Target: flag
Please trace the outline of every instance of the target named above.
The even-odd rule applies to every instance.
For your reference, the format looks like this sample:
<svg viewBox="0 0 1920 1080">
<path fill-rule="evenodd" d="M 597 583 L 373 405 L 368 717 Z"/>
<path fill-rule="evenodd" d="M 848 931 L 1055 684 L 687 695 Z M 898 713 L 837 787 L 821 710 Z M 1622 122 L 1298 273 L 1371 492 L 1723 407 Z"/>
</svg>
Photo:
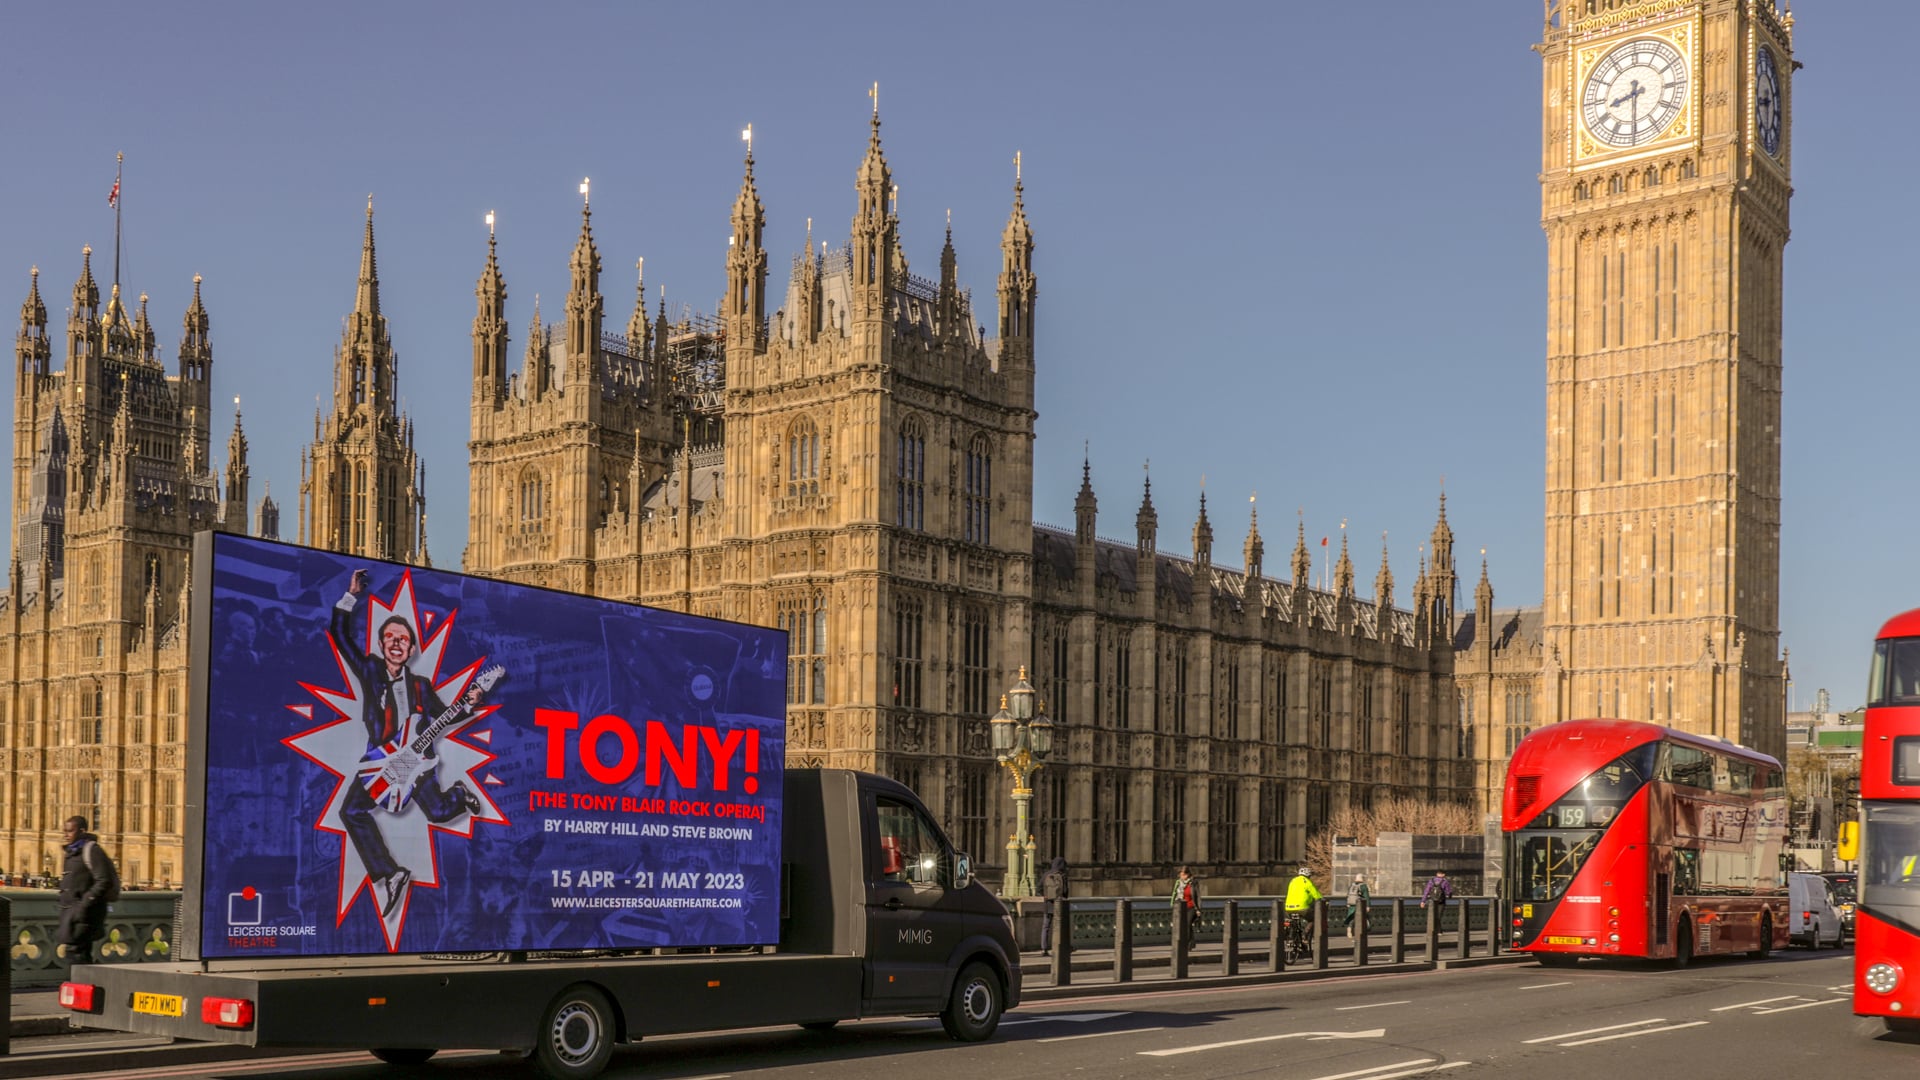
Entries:
<svg viewBox="0 0 1920 1080">
<path fill-rule="evenodd" d="M 1321 546 L 1324 547 L 1328 546 L 1328 537 L 1323 537 L 1321 542 Z"/>
<path fill-rule="evenodd" d="M 117 208 L 117 202 L 120 189 L 120 179 L 116 177 L 108 199 L 109 206 Z"/>
</svg>

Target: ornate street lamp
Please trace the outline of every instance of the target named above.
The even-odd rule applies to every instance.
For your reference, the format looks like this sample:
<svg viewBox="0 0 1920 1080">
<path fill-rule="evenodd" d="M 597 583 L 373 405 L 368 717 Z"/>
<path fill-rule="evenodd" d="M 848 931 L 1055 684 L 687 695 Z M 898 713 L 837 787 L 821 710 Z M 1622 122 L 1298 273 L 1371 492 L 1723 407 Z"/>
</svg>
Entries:
<svg viewBox="0 0 1920 1080">
<path fill-rule="evenodd" d="M 1003 895 L 1011 897 L 1033 896 L 1036 892 L 1034 841 L 1029 829 L 1032 778 L 1052 752 L 1053 724 L 1045 715 L 1043 701 L 1036 710 L 1036 695 L 1022 665 L 1017 682 L 1002 696 L 1000 709 L 990 720 L 991 743 L 998 762 L 1010 772 L 1013 786 L 1012 795 L 1016 810 L 1016 828 L 1007 845 L 1008 867 Z"/>
</svg>

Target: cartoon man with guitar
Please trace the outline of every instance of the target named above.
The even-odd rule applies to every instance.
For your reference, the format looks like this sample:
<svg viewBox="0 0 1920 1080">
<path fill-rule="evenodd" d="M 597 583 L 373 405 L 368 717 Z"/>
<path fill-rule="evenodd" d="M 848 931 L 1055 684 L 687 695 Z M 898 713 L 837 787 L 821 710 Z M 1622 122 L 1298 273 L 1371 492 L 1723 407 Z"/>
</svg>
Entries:
<svg viewBox="0 0 1920 1080">
<path fill-rule="evenodd" d="M 439 786 L 434 745 L 440 734 L 470 712 L 502 673 L 498 668 L 481 674 L 452 708 L 442 704 L 428 679 L 411 670 L 410 663 L 418 654 L 417 632 L 409 621 L 394 613 L 377 628 L 378 654 L 362 652 L 354 640 L 354 610 L 368 590 L 368 570 L 354 570 L 347 592 L 334 607 L 328 632 L 342 661 L 358 680 L 369 749 L 347 790 L 339 815 L 371 879 L 383 919 L 406 895 L 413 873 L 396 862 L 374 816 L 376 808 L 399 814 L 409 802 L 417 802 L 431 823 L 445 823 L 483 809 L 479 795 L 462 781 L 444 790 Z"/>
</svg>

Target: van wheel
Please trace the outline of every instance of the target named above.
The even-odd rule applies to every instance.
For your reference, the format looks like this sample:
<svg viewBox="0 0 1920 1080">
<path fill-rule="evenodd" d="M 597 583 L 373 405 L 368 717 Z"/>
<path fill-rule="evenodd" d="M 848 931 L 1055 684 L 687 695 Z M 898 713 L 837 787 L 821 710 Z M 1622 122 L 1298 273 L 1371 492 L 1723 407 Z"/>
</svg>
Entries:
<svg viewBox="0 0 1920 1080">
<path fill-rule="evenodd" d="M 1004 1005 L 1004 993 L 999 980 L 991 968 L 981 962 L 972 962 L 964 967 L 954 985 L 948 1005 L 941 1015 L 942 1026 L 953 1039 L 966 1042 L 983 1041 L 996 1031 Z"/>
<path fill-rule="evenodd" d="M 1760 940 L 1756 955 L 1758 959 L 1765 960 L 1770 957 L 1773 946 L 1773 932 L 1770 914 L 1763 914 L 1760 926 Z"/>
<path fill-rule="evenodd" d="M 369 1051 L 375 1058 L 387 1064 L 402 1066 L 413 1066 L 425 1063 L 437 1053 L 437 1049 L 425 1048 L 376 1048 Z"/>
<path fill-rule="evenodd" d="M 553 1080 L 584 1080 L 600 1073 L 609 1061 L 615 1036 L 613 1010 L 605 995 L 591 986 L 579 985 L 564 990 L 547 1006 L 536 1034 L 534 1057 L 540 1072 Z"/>
<path fill-rule="evenodd" d="M 1690 918 L 1683 917 L 1677 924 L 1678 932 L 1676 942 L 1676 949 L 1672 965 L 1676 968 L 1686 968 L 1693 958 L 1694 947 L 1693 928 Z"/>
</svg>

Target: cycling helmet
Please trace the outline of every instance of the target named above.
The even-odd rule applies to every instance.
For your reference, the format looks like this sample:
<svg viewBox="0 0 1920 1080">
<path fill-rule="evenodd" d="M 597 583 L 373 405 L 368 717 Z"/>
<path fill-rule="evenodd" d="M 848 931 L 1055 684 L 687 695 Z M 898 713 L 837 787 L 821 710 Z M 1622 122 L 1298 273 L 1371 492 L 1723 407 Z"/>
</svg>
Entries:
<svg viewBox="0 0 1920 1080">
<path fill-rule="evenodd" d="M 1304 876 L 1310 874 L 1310 867 L 1302 866 L 1298 868 L 1297 874 Z"/>
</svg>

